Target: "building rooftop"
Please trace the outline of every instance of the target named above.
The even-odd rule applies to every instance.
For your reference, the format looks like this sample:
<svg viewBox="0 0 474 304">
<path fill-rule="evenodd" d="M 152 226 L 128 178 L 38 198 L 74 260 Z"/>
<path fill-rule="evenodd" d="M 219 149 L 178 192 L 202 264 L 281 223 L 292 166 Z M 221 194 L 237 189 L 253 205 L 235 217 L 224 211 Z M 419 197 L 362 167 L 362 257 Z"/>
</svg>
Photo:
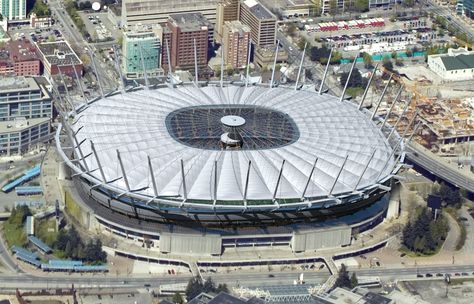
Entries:
<svg viewBox="0 0 474 304">
<path fill-rule="evenodd" d="M 253 15 L 262 20 L 271 19 L 276 19 L 276 17 L 264 6 L 260 3 L 255 0 L 248 0 L 244 1 L 244 3 L 249 9 Z"/>
<path fill-rule="evenodd" d="M 0 134 L 4 133 L 19 132 L 20 132 L 31 127 L 48 121 L 51 119 L 48 117 L 42 117 L 44 118 L 39 118 L 27 119 L 23 118 L 7 121 L 0 121 Z"/>
<path fill-rule="evenodd" d="M 244 24 L 237 20 L 235 21 L 226 21 L 224 26 L 225 26 L 233 33 L 238 33 L 241 35 L 244 33 L 252 31 L 251 30 L 249 26 Z"/>
<path fill-rule="evenodd" d="M 73 63 L 76 64 L 82 64 L 82 62 L 77 55 L 72 49 L 68 42 L 64 41 L 57 41 L 53 42 L 46 42 L 38 43 L 37 46 L 39 51 L 42 55 L 45 61 L 46 61 L 51 65 L 69 65 Z"/>
<path fill-rule="evenodd" d="M 39 90 L 40 88 L 36 81 L 32 78 L 28 77 L 19 76 L 17 77 L 0 77 L 0 93 L 16 92 L 20 91 L 33 90 Z"/>
<path fill-rule="evenodd" d="M 447 71 L 455 70 L 468 69 L 474 69 L 474 54 L 459 54 L 461 55 L 453 56 L 445 56 L 441 57 L 441 59 Z"/>
<path fill-rule="evenodd" d="M 13 40 L 6 42 L 4 46 L 0 50 L 0 61 L 5 61 L 9 60 L 14 62 L 18 62 L 35 60 L 39 60 L 39 59 L 36 53 L 36 46 L 27 39 L 23 39 L 19 40 Z"/>
<path fill-rule="evenodd" d="M 180 27 L 181 31 L 194 31 L 206 29 L 212 29 L 212 23 L 200 13 L 178 13 L 176 14 L 170 14 L 170 19 L 176 26 Z"/>
</svg>

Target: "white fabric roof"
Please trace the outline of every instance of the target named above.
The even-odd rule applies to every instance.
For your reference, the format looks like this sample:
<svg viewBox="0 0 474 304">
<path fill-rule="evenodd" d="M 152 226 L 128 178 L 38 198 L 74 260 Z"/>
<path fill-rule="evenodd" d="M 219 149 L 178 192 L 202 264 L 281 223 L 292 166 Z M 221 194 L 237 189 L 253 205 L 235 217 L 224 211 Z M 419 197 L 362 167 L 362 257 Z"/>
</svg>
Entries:
<svg viewBox="0 0 474 304">
<path fill-rule="evenodd" d="M 111 184 L 127 191 L 115 150 L 120 151 L 131 190 L 149 187 L 139 193 L 154 196 L 147 160 L 147 154 L 151 158 L 159 196 L 183 196 L 184 192 L 181 174 L 181 158 L 184 162 L 187 199 L 214 200 L 214 165 L 217 160 L 217 200 L 243 200 L 249 159 L 252 163 L 250 172 L 247 199 L 251 200 L 272 199 L 282 161 L 286 160 L 276 198 L 297 198 L 301 197 L 316 157 L 318 161 L 305 197 L 327 196 L 347 154 L 348 159 L 334 189 L 333 194 L 352 191 L 371 156 L 374 148 L 375 154 L 358 187 L 365 188 L 389 175 L 395 159 L 388 160 L 392 151 L 384 136 L 370 119 L 349 102 L 340 102 L 333 96 L 281 88 L 274 88 L 229 86 L 223 88 L 212 86 L 200 88 L 185 86 L 174 89 L 164 88 L 153 90 L 142 90 L 115 95 L 97 101 L 78 114 L 72 127 L 77 132 L 78 142 L 86 140 L 81 146 L 84 156 L 92 152 L 89 140 L 94 144 L 107 181 L 118 179 Z M 228 151 L 208 150 L 185 146 L 171 137 L 165 124 L 165 119 L 170 112 L 185 107 L 211 104 L 253 104 L 277 110 L 288 114 L 299 128 L 300 138 L 290 145 L 272 149 Z M 92 154 L 86 160 L 91 171 L 99 167 L 95 158 Z M 97 179 L 102 180 L 99 169 L 91 172 Z"/>
</svg>

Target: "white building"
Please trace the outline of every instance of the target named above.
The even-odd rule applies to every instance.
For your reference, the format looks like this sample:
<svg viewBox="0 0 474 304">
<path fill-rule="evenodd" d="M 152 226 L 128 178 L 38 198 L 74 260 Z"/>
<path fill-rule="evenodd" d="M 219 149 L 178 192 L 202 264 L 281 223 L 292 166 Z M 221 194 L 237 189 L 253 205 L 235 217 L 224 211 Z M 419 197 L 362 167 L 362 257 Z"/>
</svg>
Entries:
<svg viewBox="0 0 474 304">
<path fill-rule="evenodd" d="M 457 49 L 448 49 L 448 53 L 446 54 L 428 55 L 428 65 L 430 69 L 440 76 L 443 80 L 448 81 L 456 81 L 469 80 L 474 79 L 474 51 L 469 51 L 466 49 L 461 48 Z"/>
</svg>

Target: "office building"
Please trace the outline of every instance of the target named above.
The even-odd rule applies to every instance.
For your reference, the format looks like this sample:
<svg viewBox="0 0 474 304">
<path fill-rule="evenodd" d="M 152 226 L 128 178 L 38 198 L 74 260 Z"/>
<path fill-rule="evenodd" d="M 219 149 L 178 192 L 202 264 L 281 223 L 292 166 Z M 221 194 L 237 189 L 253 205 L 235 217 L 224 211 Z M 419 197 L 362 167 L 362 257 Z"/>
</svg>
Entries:
<svg viewBox="0 0 474 304">
<path fill-rule="evenodd" d="M 171 14 L 163 33 L 163 39 L 164 45 L 162 61 L 163 63 L 163 68 L 168 69 L 168 59 L 167 48 L 169 48 L 171 65 L 173 69 L 187 69 L 194 68 L 195 63 L 194 54 L 194 41 L 196 42 L 197 58 L 197 63 L 200 68 L 207 66 L 207 57 L 209 44 L 212 40 L 213 34 L 213 25 L 200 13 L 185 13 L 181 14 Z"/>
<path fill-rule="evenodd" d="M 247 65 L 248 51 L 249 46 L 250 42 L 250 27 L 241 23 L 240 21 L 228 21 L 224 23 L 223 37 L 224 57 L 225 65 L 229 67 L 236 68 L 242 68 Z"/>
<path fill-rule="evenodd" d="M 369 0 L 369 8 L 384 7 L 388 7 L 396 4 L 398 2 L 395 0 Z"/>
<path fill-rule="evenodd" d="M 36 53 L 36 46 L 27 39 L 20 40 L 16 40 L 7 42 L 0 49 L 0 75 L 9 76 L 39 76 L 41 72 L 40 70 L 41 64 L 40 60 Z"/>
<path fill-rule="evenodd" d="M 51 77 L 59 74 L 59 72 L 70 77 L 75 77 L 76 71 L 79 77 L 81 77 L 83 73 L 83 63 L 71 47 L 67 41 L 55 41 L 53 42 L 42 42 L 37 44 L 38 53 L 43 63 L 44 69 L 44 75 L 47 77 Z"/>
<path fill-rule="evenodd" d="M 441 77 L 445 81 L 455 81 L 470 80 L 474 79 L 474 52 L 466 49 L 461 48 L 459 49 L 448 49 L 448 54 L 443 54 L 429 55 L 427 62 L 430 69 Z"/>
<path fill-rule="evenodd" d="M 163 71 L 161 68 L 161 51 L 162 27 L 158 25 L 153 27 L 136 26 L 131 31 L 123 32 L 123 56 L 122 67 L 124 75 L 127 79 L 131 79 L 144 78 L 144 74 L 146 71 L 147 76 L 152 77 L 163 76 Z"/>
<path fill-rule="evenodd" d="M 0 156 L 6 156 L 22 154 L 37 146 L 42 142 L 50 138 L 50 121 L 53 113 L 52 106 L 52 99 L 47 89 L 34 78 L 16 77 L 3 77 L 0 82 Z"/>
<path fill-rule="evenodd" d="M 217 6 L 216 16 L 215 31 L 215 40 L 220 43 L 222 40 L 223 31 L 225 22 L 230 21 L 234 21 L 239 19 L 239 0 L 220 0 Z"/>
<path fill-rule="evenodd" d="M 2 16 L 7 18 L 9 20 L 19 20 L 26 19 L 26 0 L 0 0 L 0 12 Z"/>
<path fill-rule="evenodd" d="M 141 25 L 152 24 L 165 24 L 171 14 L 186 13 L 202 13 L 210 22 L 215 22 L 216 18 L 216 8 L 218 0 L 122 0 L 122 26 L 127 27 L 139 24 Z"/>
<path fill-rule="evenodd" d="M 277 19 L 269 10 L 260 3 L 255 0 L 245 0 L 240 3 L 240 13 L 239 20 L 251 28 L 251 33 L 252 43 L 256 44 L 259 47 L 275 46 L 276 41 Z"/>
</svg>

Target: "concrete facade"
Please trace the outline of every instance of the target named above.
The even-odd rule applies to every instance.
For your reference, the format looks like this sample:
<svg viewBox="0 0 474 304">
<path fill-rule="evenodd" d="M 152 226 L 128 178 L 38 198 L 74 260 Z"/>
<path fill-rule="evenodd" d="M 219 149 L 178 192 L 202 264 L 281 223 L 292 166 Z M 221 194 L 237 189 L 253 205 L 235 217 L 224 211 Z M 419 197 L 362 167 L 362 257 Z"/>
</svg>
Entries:
<svg viewBox="0 0 474 304">
<path fill-rule="evenodd" d="M 277 18 L 263 5 L 255 0 L 247 0 L 245 1 L 241 1 L 240 5 L 239 20 L 250 27 L 251 33 L 252 43 L 256 44 L 259 47 L 274 46 L 276 42 Z"/>
<path fill-rule="evenodd" d="M 215 33 L 214 38 L 217 42 L 221 42 L 223 33 L 224 27 L 225 22 L 238 20 L 239 16 L 239 0 L 220 0 L 217 6 L 216 16 Z"/>
</svg>

